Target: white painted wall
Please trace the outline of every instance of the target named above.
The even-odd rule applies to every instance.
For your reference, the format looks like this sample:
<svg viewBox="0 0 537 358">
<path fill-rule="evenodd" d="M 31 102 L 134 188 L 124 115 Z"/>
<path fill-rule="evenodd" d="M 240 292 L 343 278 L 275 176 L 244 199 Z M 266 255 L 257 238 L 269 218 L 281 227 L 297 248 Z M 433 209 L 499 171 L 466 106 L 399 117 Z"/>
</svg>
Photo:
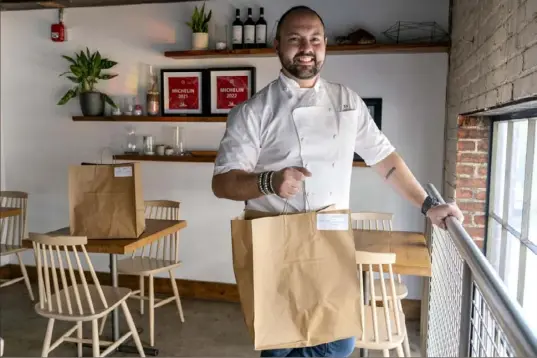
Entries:
<svg viewBox="0 0 537 358">
<path fill-rule="evenodd" d="M 115 69 L 120 77 L 101 85 L 102 89 L 113 95 L 135 95 L 143 78 L 140 71 L 148 64 L 161 68 L 183 68 L 252 65 L 257 67 L 257 83 L 259 89 L 278 76 L 279 66 L 278 58 L 186 61 L 167 59 L 162 54 L 163 50 L 184 49 L 190 47 L 190 32 L 184 24 L 194 3 L 180 3 L 65 10 L 65 21 L 69 31 L 69 42 L 53 43 L 49 38 L 49 27 L 57 18 L 57 11 L 49 10 L 1 13 L 1 107 L 5 172 L 5 188 L 29 191 L 29 230 L 44 232 L 68 225 L 67 166 L 85 161 L 100 160 L 99 151 L 108 145 L 118 152 L 125 139 L 125 123 L 73 122 L 70 116 L 80 114 L 78 100 L 60 108 L 56 103 L 69 86 L 66 80 L 57 76 L 66 69 L 66 61 L 61 58 L 87 46 L 120 63 Z M 329 56 L 323 72 L 325 78 L 348 85 L 364 97 L 380 97 L 384 98 L 383 127 L 421 183 L 431 182 L 440 188 L 442 181 L 445 93 L 447 65 L 447 54 L 400 54 L 392 55 Z M 214 198 L 210 188 L 212 165 L 200 163 L 159 163 L 143 162 L 144 198 L 167 198 L 182 201 L 181 214 L 189 223 L 182 235 L 182 258 L 184 265 L 177 273 L 177 277 L 204 281 L 234 282 L 231 259 L 230 218 L 241 212 L 242 204 Z M 436 21 L 447 29 L 448 1 L 409 0 L 396 2 L 387 0 L 339 0 L 337 6 L 325 0 L 301 1 L 318 10 L 324 18 L 330 35 L 345 33 L 353 26 L 362 26 L 383 40 L 381 33 L 397 20 Z M 355 168 L 353 173 L 351 209 L 395 212 L 395 229 L 422 231 L 423 221 L 418 210 L 411 207 L 367 168 Z M 218 0 L 208 2 L 216 22 L 231 23 L 236 4 L 245 12 L 248 5 L 263 5 L 270 25 L 274 24 L 280 14 L 299 1 L 268 0 L 255 2 Z M 224 131 L 224 124 L 186 123 L 185 128 L 187 149 L 215 150 Z M 138 134 L 152 134 L 161 139 L 167 126 L 160 123 L 136 125 Z M 108 259 L 105 255 L 93 255 L 97 270 L 108 271 Z M 410 278 L 411 297 L 420 297 L 419 280 Z M 32 255 L 27 254 L 24 261 L 34 264 Z"/>
</svg>

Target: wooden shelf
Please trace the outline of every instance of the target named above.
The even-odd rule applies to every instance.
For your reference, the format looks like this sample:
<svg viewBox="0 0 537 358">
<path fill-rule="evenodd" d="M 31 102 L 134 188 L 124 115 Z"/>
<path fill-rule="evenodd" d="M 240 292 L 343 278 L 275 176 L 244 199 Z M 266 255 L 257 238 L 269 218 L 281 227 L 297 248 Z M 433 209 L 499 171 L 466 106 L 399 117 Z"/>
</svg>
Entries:
<svg viewBox="0 0 537 358">
<path fill-rule="evenodd" d="M 113 159 L 117 160 L 140 161 L 170 162 L 186 162 L 209 163 L 214 163 L 216 158 L 216 154 L 212 154 L 215 152 L 207 152 L 207 154 L 202 155 L 180 156 L 171 155 L 173 156 L 147 155 L 134 155 L 128 154 L 114 155 Z M 367 167 L 367 165 L 363 162 L 353 161 L 353 167 Z"/>
<path fill-rule="evenodd" d="M 331 45 L 327 46 L 327 54 L 377 54 L 410 53 L 445 53 L 449 52 L 449 44 L 445 43 L 439 44 L 381 44 L 359 45 Z M 164 52 L 164 56 L 169 58 L 180 59 L 220 58 L 225 57 L 275 57 L 276 55 L 274 48 L 262 48 L 258 49 L 219 50 L 197 50 L 175 51 L 168 51 Z"/>
<path fill-rule="evenodd" d="M 209 122 L 213 123 L 218 122 L 226 122 L 227 118 L 226 116 L 210 117 L 179 116 L 146 116 L 124 115 L 117 116 L 73 116 L 72 119 L 74 121 L 88 121 L 111 122 Z"/>
</svg>

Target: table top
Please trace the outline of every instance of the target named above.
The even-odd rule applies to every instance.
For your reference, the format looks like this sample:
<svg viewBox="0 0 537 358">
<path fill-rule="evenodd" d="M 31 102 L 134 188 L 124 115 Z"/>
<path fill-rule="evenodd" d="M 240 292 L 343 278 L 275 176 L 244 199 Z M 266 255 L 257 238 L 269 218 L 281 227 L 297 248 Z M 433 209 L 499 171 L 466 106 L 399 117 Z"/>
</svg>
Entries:
<svg viewBox="0 0 537 358">
<path fill-rule="evenodd" d="M 18 215 L 21 214 L 21 210 L 20 208 L 6 207 L 0 207 L 0 218 L 5 218 Z"/>
<path fill-rule="evenodd" d="M 432 277 L 431 261 L 424 234 L 417 232 L 393 231 L 354 230 L 353 230 L 354 235 L 355 247 L 357 251 L 364 251 L 388 253 L 396 253 L 396 262 L 393 266 L 393 272 L 397 274 Z"/>
<path fill-rule="evenodd" d="M 133 239 L 88 239 L 86 246 L 87 252 L 94 253 L 123 254 L 132 253 L 137 249 L 153 242 L 163 237 L 179 231 L 187 226 L 187 222 L 183 220 L 175 220 L 145 219 L 146 229 L 140 237 Z M 46 234 L 52 236 L 70 235 L 70 227 L 65 227 Z M 26 238 L 23 242 L 24 247 L 32 248 L 32 242 Z"/>
</svg>

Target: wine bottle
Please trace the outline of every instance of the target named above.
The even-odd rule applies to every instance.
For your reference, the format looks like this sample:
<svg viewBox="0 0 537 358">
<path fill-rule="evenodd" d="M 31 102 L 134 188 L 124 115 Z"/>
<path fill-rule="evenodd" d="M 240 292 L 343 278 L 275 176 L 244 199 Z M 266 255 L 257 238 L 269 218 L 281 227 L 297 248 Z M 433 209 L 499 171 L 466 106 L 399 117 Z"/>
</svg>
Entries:
<svg viewBox="0 0 537 358">
<path fill-rule="evenodd" d="M 232 48 L 235 49 L 239 49 L 243 48 L 243 24 L 241 20 L 240 19 L 240 10 L 236 8 L 236 17 L 232 24 Z"/>
<path fill-rule="evenodd" d="M 264 9 L 262 6 L 260 9 L 260 16 L 257 22 L 256 23 L 256 47 L 258 48 L 262 48 L 267 47 L 267 23 L 264 17 Z"/>
<path fill-rule="evenodd" d="M 247 48 L 254 48 L 255 46 L 255 23 L 252 18 L 252 8 L 248 8 L 248 18 L 244 23 L 244 47 Z"/>
</svg>

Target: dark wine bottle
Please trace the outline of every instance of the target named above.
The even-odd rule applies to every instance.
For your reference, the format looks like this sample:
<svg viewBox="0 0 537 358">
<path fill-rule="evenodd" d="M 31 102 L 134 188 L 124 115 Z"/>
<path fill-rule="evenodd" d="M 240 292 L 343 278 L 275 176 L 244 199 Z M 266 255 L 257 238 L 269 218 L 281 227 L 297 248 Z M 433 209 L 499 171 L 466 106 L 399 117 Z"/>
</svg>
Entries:
<svg viewBox="0 0 537 358">
<path fill-rule="evenodd" d="M 243 24 L 241 20 L 240 19 L 240 10 L 236 8 L 236 17 L 232 24 L 232 48 L 235 49 L 239 49 L 243 48 L 244 44 L 243 39 Z"/>
<path fill-rule="evenodd" d="M 247 48 L 254 48 L 255 46 L 255 23 L 252 18 L 252 8 L 248 8 L 248 18 L 244 23 L 244 47 Z"/>
<path fill-rule="evenodd" d="M 263 48 L 267 47 L 267 23 L 264 17 L 264 9 L 262 6 L 260 9 L 260 14 L 259 18 L 256 23 L 256 47 L 259 48 Z"/>
</svg>

